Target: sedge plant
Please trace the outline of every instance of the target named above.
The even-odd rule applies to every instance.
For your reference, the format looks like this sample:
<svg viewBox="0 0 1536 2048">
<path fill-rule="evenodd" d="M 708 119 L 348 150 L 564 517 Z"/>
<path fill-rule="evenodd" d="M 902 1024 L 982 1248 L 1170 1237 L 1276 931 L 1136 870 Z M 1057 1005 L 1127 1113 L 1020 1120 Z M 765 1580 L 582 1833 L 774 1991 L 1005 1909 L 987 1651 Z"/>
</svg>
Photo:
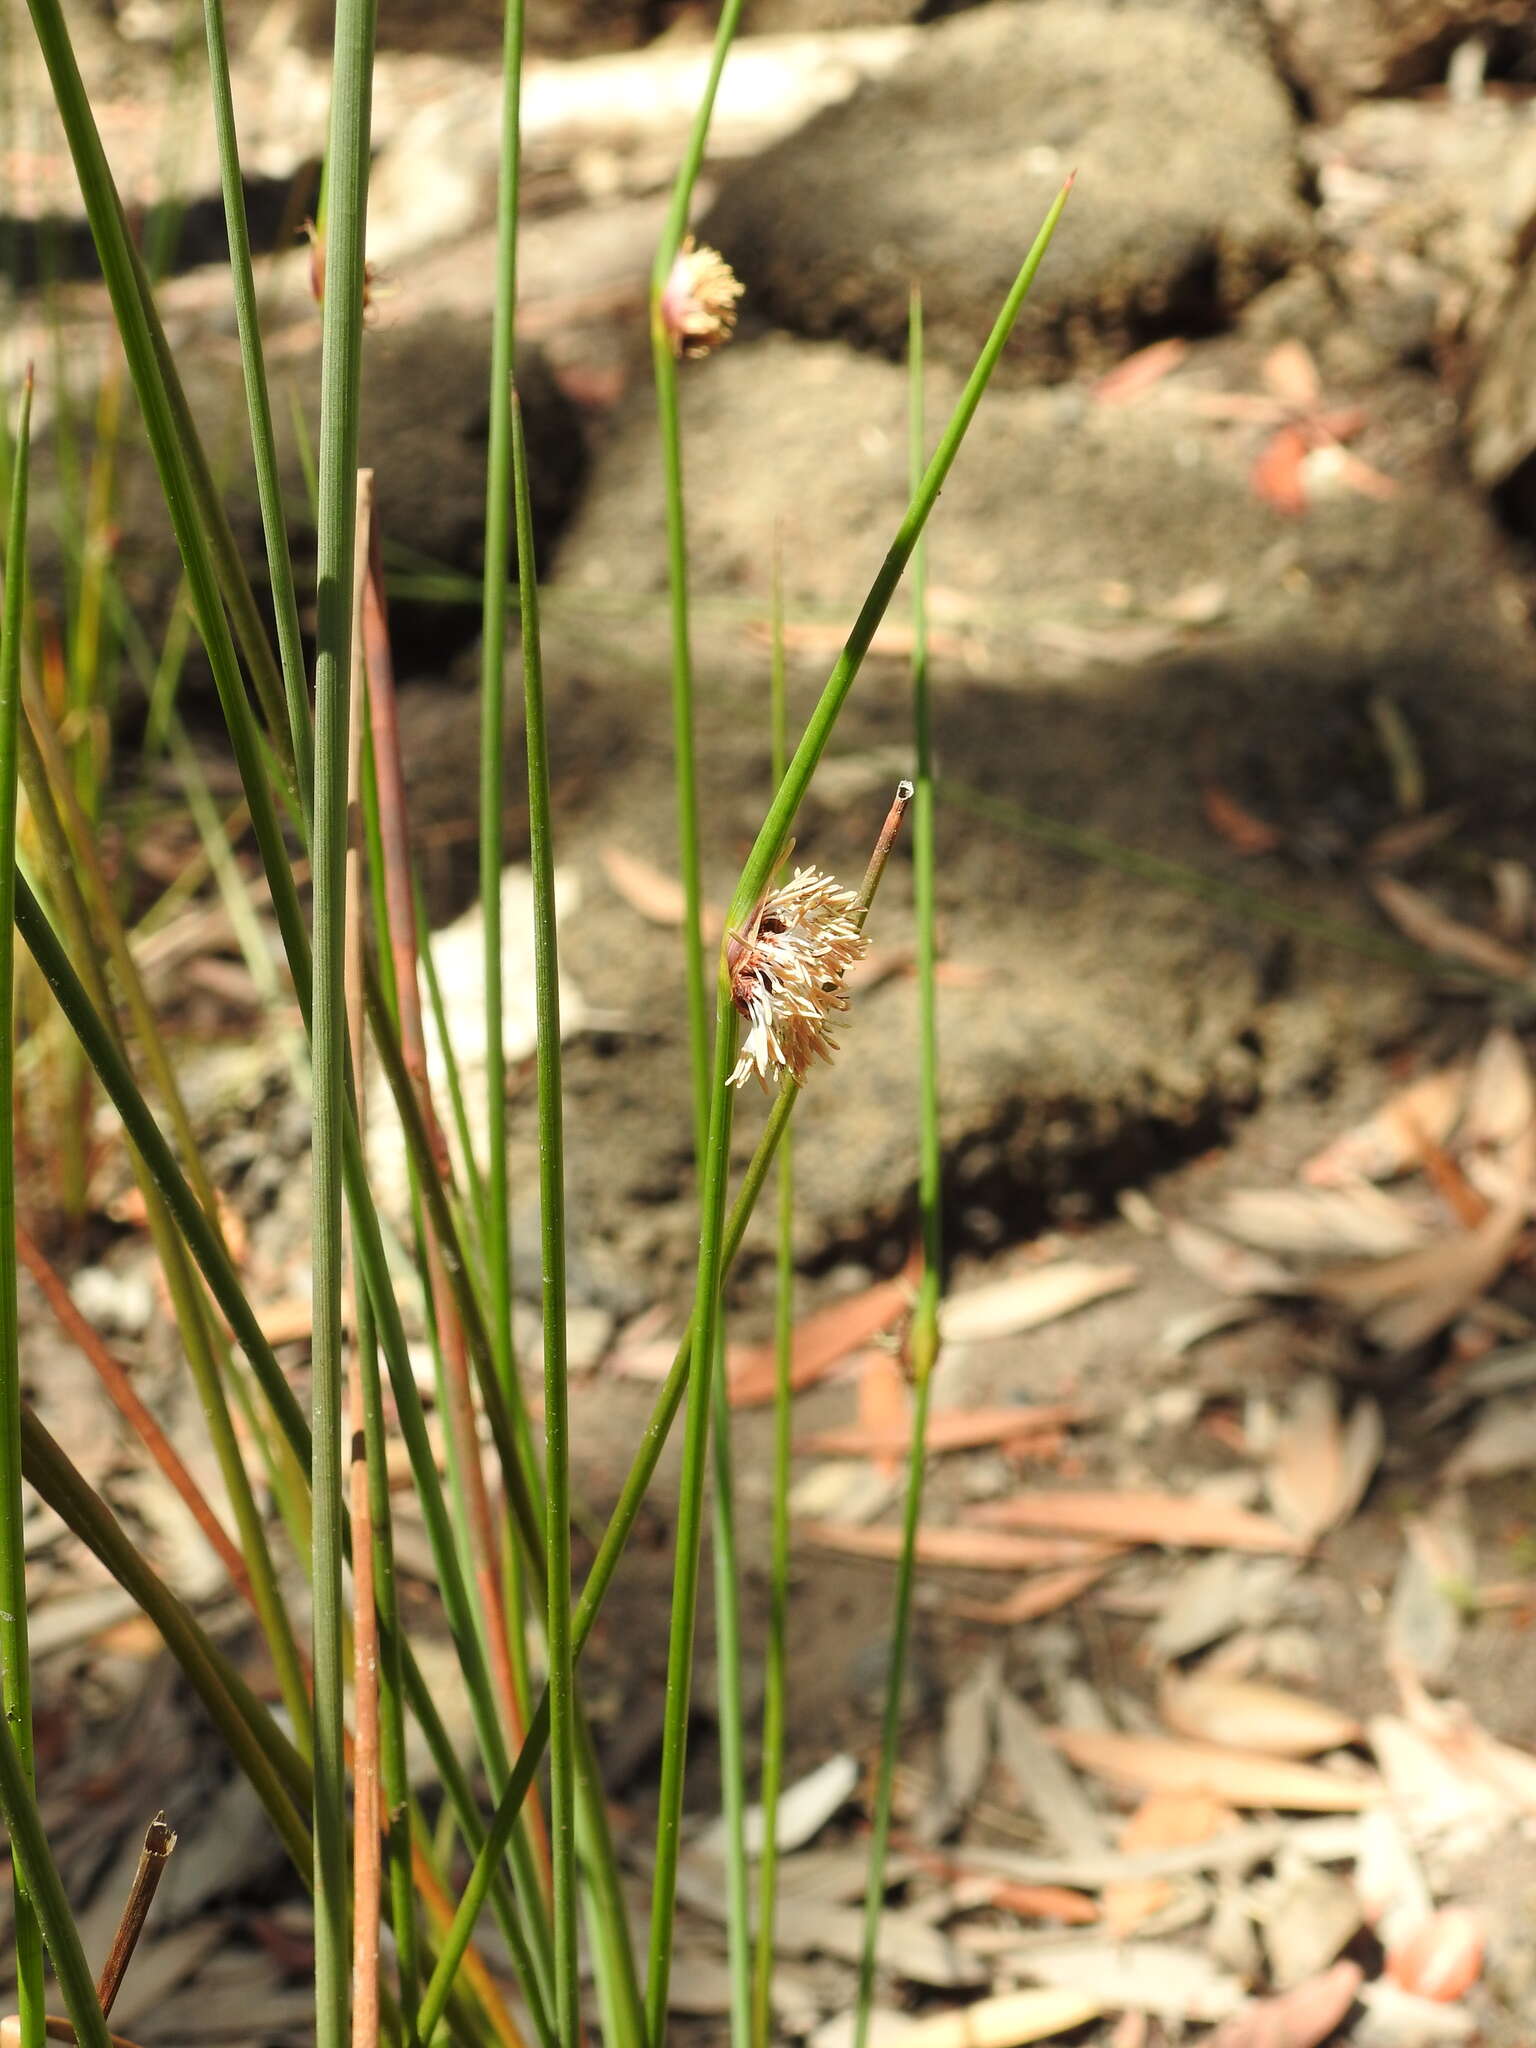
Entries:
<svg viewBox="0 0 1536 2048">
<path fill-rule="evenodd" d="M 427 1085 L 419 975 L 440 1014 L 406 831 L 385 609 L 367 494 L 358 495 L 374 0 L 337 0 L 324 199 L 314 642 L 305 664 L 299 587 L 307 581 L 282 518 L 274 406 L 264 349 L 221 0 L 204 0 L 209 85 L 260 515 L 269 607 L 255 595 L 159 315 L 151 274 L 129 230 L 60 0 L 28 0 L 180 560 L 188 615 L 214 684 L 258 872 L 232 860 L 217 814 L 199 797 L 199 830 L 254 958 L 261 929 L 275 925 L 298 1019 L 310 1100 L 313 1293 L 306 1404 L 294 1391 L 231 1253 L 199 1131 L 181 1103 L 170 1025 L 136 972 L 131 904 L 107 886 L 90 840 L 95 805 L 32 670 L 43 638 L 24 573 L 28 400 L 12 463 L 0 642 L 0 927 L 17 934 L 125 1135 L 234 1519 L 230 1535 L 141 1404 L 113 1379 L 100 1339 L 69 1320 L 160 1468 L 199 1503 L 198 1520 L 260 1624 L 259 1684 L 212 1642 L 21 1396 L 10 1145 L 0 1166 L 0 1604 L 7 1732 L 0 1735 L 0 1798 L 18 1881 L 19 2022 L 27 2045 L 42 2040 L 45 1949 L 82 2042 L 108 2039 L 29 1779 L 21 1475 L 158 1628 L 238 1765 L 313 1903 L 315 2041 L 661 2048 L 668 2035 L 704 1525 L 713 1516 L 734 2044 L 771 2038 L 774 1878 L 771 1846 L 760 1874 L 755 1929 L 743 1820 L 749 1788 L 724 1372 L 723 1287 L 791 1121 L 911 791 L 892 806 L 861 891 L 780 874 L 795 818 L 1062 215 L 1063 192 L 1031 248 L 933 455 L 914 467 L 910 501 L 798 744 L 789 746 L 781 622 L 775 627 L 775 790 L 734 892 L 718 961 L 701 938 L 705 787 L 695 734 L 682 440 L 685 358 L 726 337 L 740 287 L 687 238 L 712 112 L 740 1 L 728 0 L 657 252 L 650 308 L 674 636 L 671 690 L 700 1254 L 688 1324 L 583 1580 L 574 1565 L 562 1077 L 551 774 L 559 698 L 545 683 L 529 476 L 512 342 L 520 206 L 522 0 L 507 0 L 482 593 L 480 854 L 489 1112 L 474 1129 L 448 1056 L 456 1170 Z M 667 1687 L 646 1931 L 611 1827 L 580 1684 L 580 1666 L 674 1425 L 684 1417 Z M 506 686 L 514 588 L 535 906 L 533 936 L 543 1353 L 536 1427 L 512 1337 L 511 1155 L 502 1010 Z M 762 1775 L 770 1844 L 782 1784 L 793 1614 L 787 1597 L 792 1188 L 786 1161 L 779 1187 L 774 1609 Z M 389 1463 L 402 1445 L 437 1573 L 437 1626 L 446 1629 L 466 1692 L 474 1753 L 457 1750 L 416 1653 L 411 1616 L 397 1597 Z M 408 1159 L 416 1213 L 390 1258 L 400 1220 L 381 1216 L 365 1155 L 362 1108 L 372 1074 L 391 1097 Z M 101 564 L 89 620 L 108 621 L 144 671 L 179 673 L 182 624 L 159 647 Z M 921 670 L 916 764 L 925 1002 L 932 1006 L 932 790 Z M 406 1332 L 421 1313 L 450 1411 L 448 1476 L 441 1471 Z M 749 1166 L 734 1189 L 729 1171 L 735 1085 L 765 1078 L 771 1107 Z M 912 1353 L 920 1399 L 931 1371 L 938 1243 L 930 1230 Z M 937 1218 L 930 1006 L 924 1036 L 923 1216 Z M 807 1011 L 781 1002 L 796 943 L 821 947 Z M 198 788 L 184 729 L 167 700 L 156 726 Z M 19 1031 L 9 1009 L 1 1029 L 8 1114 Z M 414 1734 L 433 1776 L 429 1800 L 406 1767 Z M 100 631 L 78 632 L 57 658 L 80 662 Z M 500 1964 L 477 1941 L 481 1913 L 494 1919 Z M 19 858 L 17 783 L 24 784 L 28 858 Z"/>
</svg>

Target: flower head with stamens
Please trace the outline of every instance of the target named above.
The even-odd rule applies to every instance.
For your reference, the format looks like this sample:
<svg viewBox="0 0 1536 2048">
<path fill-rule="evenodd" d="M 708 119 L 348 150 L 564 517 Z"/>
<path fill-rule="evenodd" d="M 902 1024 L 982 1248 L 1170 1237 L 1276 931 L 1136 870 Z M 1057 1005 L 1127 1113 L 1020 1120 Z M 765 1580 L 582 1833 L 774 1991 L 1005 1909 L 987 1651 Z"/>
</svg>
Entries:
<svg viewBox="0 0 1536 2048">
<path fill-rule="evenodd" d="M 728 935 L 727 956 L 732 1001 L 748 1027 L 741 1055 L 730 1079 L 738 1087 L 753 1073 L 766 1089 L 783 1074 L 803 1083 L 813 1055 L 829 1062 L 836 1045 L 829 1029 L 834 1016 L 850 1007 L 842 984 L 848 968 L 869 950 L 858 919 L 859 897 L 814 869 L 801 868 L 787 884 L 764 895 L 743 930 Z"/>
<path fill-rule="evenodd" d="M 691 235 L 681 245 L 660 298 L 660 318 L 671 340 L 674 354 L 690 357 L 704 356 L 730 338 L 736 322 L 736 302 L 744 289 L 722 256 L 712 248 L 696 245 Z"/>
</svg>

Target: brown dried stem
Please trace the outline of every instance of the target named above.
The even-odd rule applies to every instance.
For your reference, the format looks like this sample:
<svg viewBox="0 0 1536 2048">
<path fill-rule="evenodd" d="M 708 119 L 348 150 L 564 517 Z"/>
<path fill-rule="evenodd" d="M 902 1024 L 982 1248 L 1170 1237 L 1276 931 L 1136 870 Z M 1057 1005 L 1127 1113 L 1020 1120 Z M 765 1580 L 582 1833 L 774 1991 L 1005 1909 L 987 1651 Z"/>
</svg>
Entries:
<svg viewBox="0 0 1536 2048">
<path fill-rule="evenodd" d="M 151 1459 L 178 1494 L 230 1575 L 239 1594 L 261 1618 L 241 1552 L 223 1528 L 200 1487 L 133 1386 L 128 1373 L 74 1303 L 63 1280 L 24 1227 L 18 1224 L 16 1233 L 18 1254 L 42 1293 L 61 1328 L 89 1362 L 116 1408 L 143 1444 Z"/>
<path fill-rule="evenodd" d="M 178 1840 L 162 1812 L 155 1814 L 146 1831 L 139 1862 L 109 1953 L 97 1981 L 97 1994 L 104 2017 L 109 2016 L 145 1925 L 166 1864 Z M 72 2027 L 64 2038 L 74 2039 Z"/>
<path fill-rule="evenodd" d="M 349 1260 L 348 1274 L 353 1342 L 349 1363 L 347 1399 L 351 1444 L 349 1483 L 352 1530 L 353 1641 L 355 1734 L 352 1746 L 353 1802 L 353 1948 L 351 2024 L 352 2048 L 377 2048 L 381 2021 L 379 1956 L 382 1891 L 379 1647 L 374 1572 L 374 1536 L 367 1463 L 358 1289 L 355 1262 Z M 364 654 L 361 633 L 353 631 L 348 772 L 348 841 L 346 849 L 344 931 L 347 1024 L 360 1138 L 365 1130 L 362 891 L 361 772 L 364 723 Z M 365 469 L 358 472 L 354 600 L 360 618 L 368 576 L 367 539 L 372 517 L 373 472 Z"/>
</svg>

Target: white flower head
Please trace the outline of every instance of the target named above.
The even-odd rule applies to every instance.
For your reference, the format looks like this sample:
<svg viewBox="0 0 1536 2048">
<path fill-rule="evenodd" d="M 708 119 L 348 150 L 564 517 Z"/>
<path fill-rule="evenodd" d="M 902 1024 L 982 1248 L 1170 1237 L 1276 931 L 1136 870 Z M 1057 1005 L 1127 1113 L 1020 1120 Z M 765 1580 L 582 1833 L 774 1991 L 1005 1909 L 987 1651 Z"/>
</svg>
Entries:
<svg viewBox="0 0 1536 2048">
<path fill-rule="evenodd" d="M 661 320 L 671 339 L 674 354 L 689 357 L 705 356 L 729 339 L 736 322 L 736 303 L 744 289 L 723 257 L 712 248 L 696 245 L 691 235 L 682 244 L 660 299 Z"/>
<path fill-rule="evenodd" d="M 836 1046 L 829 1025 L 850 1003 L 842 984 L 848 968 L 869 950 L 859 924 L 857 895 L 814 869 L 800 868 L 787 884 L 764 895 L 744 929 L 728 936 L 728 961 L 732 1001 L 749 1028 L 731 1082 L 738 1086 L 754 1073 L 766 1090 L 786 1073 L 802 1083 L 814 1056 L 828 1062 Z"/>
</svg>

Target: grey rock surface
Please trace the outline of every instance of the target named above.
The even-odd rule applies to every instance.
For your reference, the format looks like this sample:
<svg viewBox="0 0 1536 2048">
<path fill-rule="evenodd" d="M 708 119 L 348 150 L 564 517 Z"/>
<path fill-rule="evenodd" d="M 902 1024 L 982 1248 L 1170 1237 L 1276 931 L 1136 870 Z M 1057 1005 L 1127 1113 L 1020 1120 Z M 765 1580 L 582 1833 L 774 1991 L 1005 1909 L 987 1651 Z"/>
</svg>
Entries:
<svg viewBox="0 0 1536 2048">
<path fill-rule="evenodd" d="M 745 307 L 812 336 L 841 335 L 894 353 L 903 342 L 911 284 L 922 285 L 933 352 L 967 364 L 982 342 L 1036 227 L 1069 171 L 1079 172 L 1080 197 L 1039 275 L 1006 360 L 1015 374 L 1057 375 L 1073 363 L 1103 361 L 1152 333 L 1218 325 L 1308 248 L 1311 226 L 1299 194 L 1294 115 L 1284 89 L 1252 42 L 1211 15 L 1167 8 L 1039 1 L 988 7 L 931 27 L 920 50 L 889 78 L 867 84 L 846 107 L 816 119 L 729 180 L 700 231 L 727 254 L 748 288 Z"/>
<path fill-rule="evenodd" d="M 1398 470 L 1388 499 L 1328 489 L 1323 468 L 1304 517 L 1287 519 L 1252 490 L 1253 431 L 1212 424 L 1202 400 L 1259 383 L 1253 351 L 1213 343 L 1137 405 L 1103 406 L 1081 386 L 991 394 L 944 492 L 931 533 L 944 951 L 959 971 L 945 991 L 945 1129 L 956 1210 L 975 1219 L 1067 1214 L 1157 1158 L 1196 1148 L 1255 1097 L 1312 1085 L 1417 1017 L 1423 983 L 1382 963 L 1290 938 L 1266 921 L 1275 906 L 1379 932 L 1363 879 L 1362 848 L 1398 815 L 1371 708 L 1383 696 L 1400 712 L 1427 768 L 1431 803 L 1475 803 L 1482 831 L 1529 816 L 1531 660 L 1517 586 L 1500 536 L 1475 494 L 1458 484 L 1433 382 L 1404 376 L 1378 393 L 1370 452 Z M 593 879 L 566 936 L 566 960 L 594 1005 L 611 1004 L 615 1026 L 573 1051 L 572 1150 L 582 1209 L 631 1261 L 683 1258 L 669 1196 L 687 1183 L 687 1084 L 676 933 L 650 923 L 601 881 L 601 849 L 613 844 L 675 874 L 673 816 L 655 797 L 667 751 L 663 540 L 648 403 L 623 412 L 559 557 L 547 613 L 566 744 L 584 779 L 563 846 Z M 893 531 L 904 500 L 903 371 L 840 346 L 775 337 L 738 346 L 690 375 L 685 390 L 703 798 L 713 900 L 724 902 L 767 791 L 766 605 L 775 530 L 782 536 L 798 726 Z M 825 1255 L 866 1231 L 900 1231 L 914 1176 L 909 892 L 903 856 L 892 869 L 871 932 L 896 972 L 857 998 L 838 1064 L 809 1083 L 799 1178 L 804 1249 Z M 898 632 L 861 674 L 798 827 L 797 858 L 857 876 L 896 777 L 909 764 L 907 689 Z M 1120 866 L 1120 849 L 1182 863 L 1258 899 L 1225 914 Z M 1201 806 L 1212 785 L 1273 826 L 1283 851 L 1243 860 L 1213 830 Z M 1090 860 L 1049 850 L 1062 831 L 1090 835 Z M 935 371 L 928 395 L 936 423 L 957 383 Z M 750 1092 L 738 1118 L 744 1146 L 757 1125 Z"/>
</svg>

